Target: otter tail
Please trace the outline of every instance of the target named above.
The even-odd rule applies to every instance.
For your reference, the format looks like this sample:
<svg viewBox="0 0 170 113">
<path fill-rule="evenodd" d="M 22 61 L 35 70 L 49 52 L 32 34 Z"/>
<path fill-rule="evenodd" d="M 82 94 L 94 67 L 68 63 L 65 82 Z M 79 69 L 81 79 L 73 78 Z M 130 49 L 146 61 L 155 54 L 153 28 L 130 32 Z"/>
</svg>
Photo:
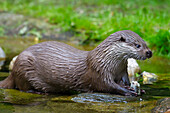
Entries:
<svg viewBox="0 0 170 113">
<path fill-rule="evenodd" d="M 3 88 L 10 89 L 14 88 L 14 84 L 15 86 L 14 81 L 14 80 L 12 76 L 12 74 L 10 74 L 5 80 L 1 81 L 0 82 L 0 88 Z"/>
</svg>

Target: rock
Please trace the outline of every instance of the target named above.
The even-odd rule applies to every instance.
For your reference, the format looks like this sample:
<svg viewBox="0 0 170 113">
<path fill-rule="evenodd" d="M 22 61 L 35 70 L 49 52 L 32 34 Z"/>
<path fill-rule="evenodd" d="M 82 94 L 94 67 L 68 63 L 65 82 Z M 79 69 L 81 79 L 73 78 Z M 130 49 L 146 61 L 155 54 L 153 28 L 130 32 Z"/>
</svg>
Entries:
<svg viewBox="0 0 170 113">
<path fill-rule="evenodd" d="M 1 47 L 0 48 L 0 71 L 1 69 L 1 68 L 4 64 L 6 55 L 5 54 L 5 53 Z"/>
<path fill-rule="evenodd" d="M 9 68 L 9 70 L 12 70 L 13 68 L 13 64 L 14 66 L 15 60 L 16 60 L 18 56 L 15 56 L 10 63 Z"/>
<path fill-rule="evenodd" d="M 102 104 L 102 102 L 107 103 L 126 103 L 135 101 L 139 101 L 140 99 L 140 97 L 128 96 L 123 96 L 110 94 L 104 93 L 83 93 L 79 94 L 73 98 L 71 99 L 75 102 L 82 103 L 97 103 L 101 102 Z"/>
<path fill-rule="evenodd" d="M 134 81 L 138 81 L 139 79 L 139 77 L 138 77 L 134 76 L 137 74 L 135 73 L 140 73 L 141 71 L 141 70 L 136 60 L 132 58 L 129 58 L 128 61 L 128 67 L 127 68 L 130 82 Z"/>
<path fill-rule="evenodd" d="M 5 58 L 6 57 L 5 53 L 1 47 L 0 48 L 0 58 Z"/>
<path fill-rule="evenodd" d="M 160 100 L 158 100 L 157 105 L 156 107 L 151 110 L 152 112 L 153 113 L 170 113 L 170 97 L 166 97 L 168 98 L 164 98 Z"/>
<path fill-rule="evenodd" d="M 150 73 L 145 71 L 142 73 L 143 79 L 143 84 L 154 84 L 152 83 L 157 81 L 157 75 L 153 73 Z"/>
<path fill-rule="evenodd" d="M 131 86 L 129 87 L 133 88 L 138 95 L 141 95 L 140 84 L 136 81 L 132 81 L 131 84 Z"/>
</svg>

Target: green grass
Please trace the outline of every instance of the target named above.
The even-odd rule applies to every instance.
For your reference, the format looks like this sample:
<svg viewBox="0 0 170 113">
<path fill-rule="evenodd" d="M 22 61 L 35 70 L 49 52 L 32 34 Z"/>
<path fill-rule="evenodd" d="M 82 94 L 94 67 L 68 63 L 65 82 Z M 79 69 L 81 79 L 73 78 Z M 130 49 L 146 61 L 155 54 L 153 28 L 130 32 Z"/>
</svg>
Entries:
<svg viewBox="0 0 170 113">
<path fill-rule="evenodd" d="M 144 40 L 148 42 L 157 55 L 164 55 L 170 57 L 170 13 L 169 15 L 170 9 L 170 4 L 169 0 L 50 0 L 52 1 L 42 0 L 0 0 L 0 11 L 6 11 L 14 13 L 17 13 L 36 18 L 40 18 L 52 24 L 56 25 L 56 27 L 61 28 L 62 32 L 69 31 L 74 31 L 77 36 L 81 36 L 81 43 L 94 42 L 99 42 L 105 39 L 110 34 L 120 30 L 131 30 L 139 34 Z"/>
</svg>

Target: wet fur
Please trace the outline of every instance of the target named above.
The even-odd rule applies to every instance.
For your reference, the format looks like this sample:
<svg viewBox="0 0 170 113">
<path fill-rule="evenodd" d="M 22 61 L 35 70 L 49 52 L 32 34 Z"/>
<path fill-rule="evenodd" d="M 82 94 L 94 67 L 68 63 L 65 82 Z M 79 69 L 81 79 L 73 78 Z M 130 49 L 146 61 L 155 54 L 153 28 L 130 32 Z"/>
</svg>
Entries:
<svg viewBox="0 0 170 113">
<path fill-rule="evenodd" d="M 39 91 L 44 92 L 65 93 L 71 91 L 87 92 L 91 92 L 96 91 L 96 92 L 117 93 L 124 95 L 131 95 L 135 93 L 125 88 L 124 89 L 124 85 L 130 85 L 129 80 L 127 73 L 127 59 L 130 58 L 142 59 L 142 60 L 146 59 L 145 52 L 149 50 L 144 41 L 135 33 L 131 31 L 126 30 L 117 32 L 111 35 L 92 51 L 82 51 L 72 47 L 66 44 L 54 41 L 50 41 L 37 44 L 32 46 L 25 50 L 20 54 L 16 60 L 12 71 L 9 77 L 8 77 L 3 81 L 0 82 L 0 88 L 18 88 L 25 91 L 31 90 L 35 90 Z M 139 50 L 135 48 L 136 43 L 140 44 L 142 48 Z"/>
</svg>

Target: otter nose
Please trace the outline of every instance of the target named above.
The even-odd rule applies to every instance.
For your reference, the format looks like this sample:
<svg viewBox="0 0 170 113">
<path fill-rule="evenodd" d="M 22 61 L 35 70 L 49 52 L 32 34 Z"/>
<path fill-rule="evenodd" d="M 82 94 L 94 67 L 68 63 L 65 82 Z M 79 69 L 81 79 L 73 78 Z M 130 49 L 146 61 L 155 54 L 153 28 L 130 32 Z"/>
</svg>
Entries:
<svg viewBox="0 0 170 113">
<path fill-rule="evenodd" d="M 150 50 L 146 52 L 146 56 L 147 58 L 151 58 L 152 56 L 152 52 Z"/>
</svg>

